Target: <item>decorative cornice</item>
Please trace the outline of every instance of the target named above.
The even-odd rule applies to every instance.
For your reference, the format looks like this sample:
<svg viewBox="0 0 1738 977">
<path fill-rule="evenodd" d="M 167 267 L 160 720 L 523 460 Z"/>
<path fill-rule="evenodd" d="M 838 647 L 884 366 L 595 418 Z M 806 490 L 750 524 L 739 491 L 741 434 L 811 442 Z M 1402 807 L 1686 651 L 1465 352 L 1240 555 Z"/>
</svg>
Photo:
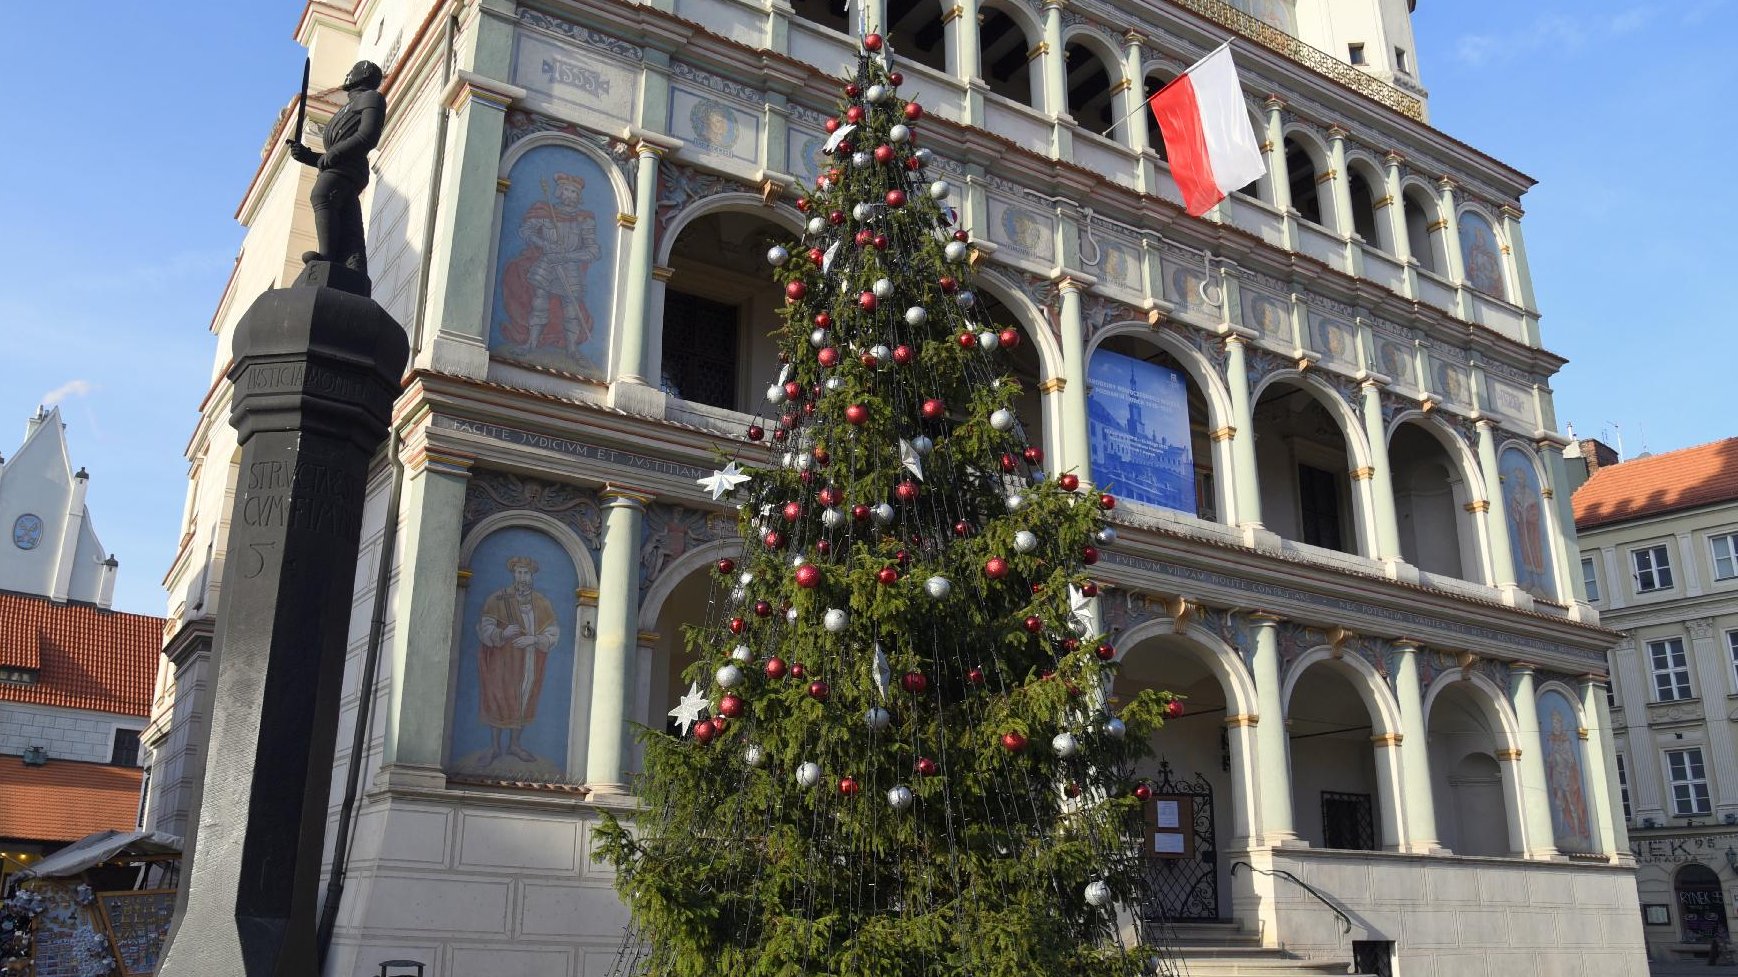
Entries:
<svg viewBox="0 0 1738 977">
<path fill-rule="evenodd" d="M 1444 230 L 1448 227 L 1448 222 L 1445 218 L 1440 218 L 1427 224 L 1427 231 L 1433 233 Z"/>
<path fill-rule="evenodd" d="M 1470 502 L 1463 505 L 1463 509 L 1469 513 L 1480 514 L 1487 513 L 1490 509 L 1490 501 L 1481 499 Z"/>
<path fill-rule="evenodd" d="M 1210 440 L 1216 443 L 1230 440 L 1235 437 L 1237 430 L 1235 426 L 1228 425 L 1211 431 L 1210 434 Z"/>
<path fill-rule="evenodd" d="M 642 510 L 656 498 L 655 494 L 636 488 L 611 483 L 604 486 L 597 494 L 599 500 L 607 507 L 627 506 Z"/>
<path fill-rule="evenodd" d="M 1062 377 L 1053 377 L 1041 382 L 1038 386 L 1038 390 L 1044 394 L 1052 394 L 1060 392 L 1064 390 L 1066 386 L 1066 378 Z"/>
</svg>

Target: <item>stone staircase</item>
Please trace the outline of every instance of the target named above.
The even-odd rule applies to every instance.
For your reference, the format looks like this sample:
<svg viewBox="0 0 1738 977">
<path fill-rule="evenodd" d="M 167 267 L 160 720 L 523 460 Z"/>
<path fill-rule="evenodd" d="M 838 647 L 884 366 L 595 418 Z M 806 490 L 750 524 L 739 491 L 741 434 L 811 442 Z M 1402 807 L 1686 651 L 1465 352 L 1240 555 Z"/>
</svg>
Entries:
<svg viewBox="0 0 1738 977">
<path fill-rule="evenodd" d="M 1180 923 L 1169 925 L 1166 937 L 1168 958 L 1158 971 L 1164 977 L 1347 977 L 1352 977 L 1347 962 L 1299 959 L 1278 948 L 1262 947 L 1255 933 L 1227 923 Z M 1351 953 L 1349 944 L 1345 951 L 1348 959 Z"/>
</svg>

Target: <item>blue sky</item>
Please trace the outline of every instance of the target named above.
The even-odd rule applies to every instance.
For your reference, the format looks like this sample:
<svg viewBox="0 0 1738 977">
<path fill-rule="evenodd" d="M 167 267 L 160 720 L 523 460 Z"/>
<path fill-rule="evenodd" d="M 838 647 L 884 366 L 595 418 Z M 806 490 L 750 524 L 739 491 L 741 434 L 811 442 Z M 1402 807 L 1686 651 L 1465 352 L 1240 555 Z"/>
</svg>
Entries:
<svg viewBox="0 0 1738 977">
<path fill-rule="evenodd" d="M 141 613 L 163 613 L 162 575 L 174 553 L 186 491 L 185 447 L 213 366 L 209 322 L 243 233 L 232 217 L 273 119 L 299 82 L 300 51 L 290 38 L 301 4 L 190 0 L 166 18 L 161 7 L 107 0 L 82 8 L 78 47 L 18 41 L 64 36 L 65 10 L 51 4 L 18 4 L 0 44 L 0 83 L 9 94 L 7 148 L 0 162 L 0 454 L 14 451 L 35 405 L 56 400 L 65 412 L 74 461 L 92 472 L 89 503 L 102 540 L 121 560 L 116 606 Z M 1420 73 L 1430 91 L 1434 124 L 1542 181 L 1525 199 L 1528 245 L 1548 346 L 1574 361 L 1555 381 L 1559 418 L 1596 437 L 1620 424 L 1628 453 L 1667 450 L 1738 433 L 1722 404 L 1732 370 L 1731 315 L 1717 297 L 1717 282 L 1733 278 L 1731 215 L 1738 212 L 1738 188 L 1727 175 L 1738 141 L 1721 120 L 1738 68 L 1727 25 L 1738 1 L 1501 4 L 1495 0 L 1421 0 L 1415 19 Z"/>
</svg>

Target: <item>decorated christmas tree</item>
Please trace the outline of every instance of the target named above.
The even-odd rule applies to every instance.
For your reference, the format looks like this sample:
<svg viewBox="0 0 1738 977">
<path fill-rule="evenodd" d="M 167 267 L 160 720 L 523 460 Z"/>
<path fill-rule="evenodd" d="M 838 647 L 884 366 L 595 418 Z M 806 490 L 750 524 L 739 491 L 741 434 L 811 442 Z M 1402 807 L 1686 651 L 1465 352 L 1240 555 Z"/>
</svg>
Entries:
<svg viewBox="0 0 1738 977">
<path fill-rule="evenodd" d="M 703 484 L 739 504 L 744 554 L 718 562 L 709 621 L 689 632 L 691 690 L 674 712 L 682 735 L 648 734 L 641 809 L 632 828 L 606 817 L 597 854 L 613 864 L 634 920 L 616 972 L 661 977 L 1110 977 L 1151 969 L 1133 922 L 1142 897 L 1142 802 L 1148 791 L 1131 777 L 1172 697 L 1147 691 L 1112 710 L 1108 691 L 1117 651 L 1097 633 L 1091 566 L 1116 536 L 1103 517 L 1116 502 L 1068 473 L 1050 476 L 1011 409 L 1019 388 L 1002 359 L 1021 334 L 987 326 L 970 286 L 970 235 L 953 227 L 949 184 L 928 174 L 921 106 L 897 95 L 902 80 L 881 37 L 869 34 L 828 143 L 832 164 L 798 206 L 809 218 L 801 245 L 766 255 L 785 291 L 779 376 L 766 392 L 777 420 L 747 431 L 750 441 L 772 440 L 774 466 L 741 468 L 734 458 Z"/>
</svg>

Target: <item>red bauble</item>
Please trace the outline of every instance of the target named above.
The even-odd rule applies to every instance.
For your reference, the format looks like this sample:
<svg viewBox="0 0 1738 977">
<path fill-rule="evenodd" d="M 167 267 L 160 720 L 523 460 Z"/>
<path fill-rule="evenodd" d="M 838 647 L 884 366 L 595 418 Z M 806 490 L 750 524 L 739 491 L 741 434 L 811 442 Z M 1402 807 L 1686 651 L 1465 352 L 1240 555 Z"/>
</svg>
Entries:
<svg viewBox="0 0 1738 977">
<path fill-rule="evenodd" d="M 868 351 L 864 351 L 860 356 L 860 362 L 863 367 L 870 369 L 878 368 L 878 361 L 872 353 Z"/>
<path fill-rule="evenodd" d="M 790 676 L 796 679 L 801 679 L 806 677 L 807 672 L 805 666 L 801 663 L 793 663 L 790 667 Z"/>
<path fill-rule="evenodd" d="M 938 280 L 938 285 L 944 293 L 952 294 L 958 288 L 958 283 L 956 279 L 951 276 L 941 276 Z"/>
<path fill-rule="evenodd" d="M 920 103 L 915 102 L 908 102 L 904 109 L 904 114 L 907 120 L 914 122 L 921 119 L 924 111 Z"/>
<path fill-rule="evenodd" d="M 821 505 L 829 507 L 836 505 L 840 499 L 840 492 L 836 487 L 830 486 L 826 486 L 819 490 L 817 494 L 817 500 Z"/>
<path fill-rule="evenodd" d="M 861 106 L 852 105 L 848 107 L 845 113 L 845 117 L 848 122 L 855 124 L 861 122 L 864 116 L 864 112 Z"/>
<path fill-rule="evenodd" d="M 895 558 L 900 566 L 907 566 L 910 561 L 910 555 L 908 551 L 901 549 L 895 553 Z M 921 545 L 921 534 L 914 533 L 912 539 L 913 545 Z"/>
<path fill-rule="evenodd" d="M 1036 595 L 1042 592 L 1044 585 L 1040 582 L 1033 582 L 1031 585 L 1031 593 Z"/>
<path fill-rule="evenodd" d="M 916 500 L 919 494 L 918 486 L 914 482 L 908 481 L 902 481 L 895 486 L 895 494 L 898 499 L 903 502 L 910 502 Z"/>
<path fill-rule="evenodd" d="M 1098 596 L 1099 588 L 1096 582 L 1088 581 L 1080 587 L 1082 595 L 1089 598 Z"/>
<path fill-rule="evenodd" d="M 772 433 L 772 437 L 775 442 L 783 442 L 787 440 L 788 432 L 782 428 L 780 429 L 775 429 Z"/>
<path fill-rule="evenodd" d="M 837 349 L 832 347 L 827 347 L 820 349 L 817 355 L 817 361 L 823 367 L 830 368 L 836 366 L 839 361 L 839 354 Z"/>
<path fill-rule="evenodd" d="M 953 529 L 954 534 L 958 537 L 965 537 L 969 535 L 971 531 L 971 524 L 965 520 L 959 520 L 954 524 Z"/>
<path fill-rule="evenodd" d="M 794 429 L 798 421 L 797 415 L 793 413 L 786 413 L 780 416 L 779 423 L 784 430 Z"/>
<path fill-rule="evenodd" d="M 1169 718 L 1178 718 L 1184 715 L 1185 711 L 1184 703 L 1180 700 L 1173 700 L 1166 704 L 1166 713 Z"/>
<path fill-rule="evenodd" d="M 922 165 L 921 161 L 917 157 L 913 156 L 907 158 L 904 163 L 906 169 L 913 172 L 918 171 Z"/>
<path fill-rule="evenodd" d="M 921 757 L 916 762 L 914 768 L 916 773 L 921 776 L 928 777 L 935 776 L 939 771 L 939 764 L 931 758 L 927 757 Z"/>
<path fill-rule="evenodd" d="M 840 794 L 847 797 L 856 795 L 859 790 L 858 782 L 853 778 L 848 776 L 840 779 L 838 783 L 838 790 Z"/>
<path fill-rule="evenodd" d="M 893 208 L 899 208 L 904 206 L 906 202 L 906 195 L 903 190 L 895 189 L 891 189 L 885 195 L 885 201 L 888 207 Z"/>
<path fill-rule="evenodd" d="M 1061 643 L 1062 647 L 1065 652 L 1071 653 L 1079 649 L 1080 641 L 1076 638 L 1071 637 L 1063 639 Z"/>
<path fill-rule="evenodd" d="M 927 420 L 936 420 L 942 418 L 946 412 L 946 404 L 939 398 L 929 398 L 924 401 L 921 407 L 922 417 Z"/>
<path fill-rule="evenodd" d="M 863 45 L 865 49 L 872 52 L 880 50 L 883 45 L 883 39 L 881 35 L 877 33 L 870 33 L 865 36 L 863 40 Z"/>
<path fill-rule="evenodd" d="M 817 679 L 811 682 L 807 689 L 807 694 L 812 698 L 818 701 L 826 701 L 830 694 L 830 688 L 826 682 Z"/>
<path fill-rule="evenodd" d="M 873 232 L 866 228 L 859 230 L 854 236 L 854 240 L 858 248 L 867 247 L 873 239 Z"/>
<path fill-rule="evenodd" d="M 722 736 L 725 732 L 728 726 L 728 721 L 726 717 L 722 716 L 715 716 L 706 721 L 711 726 L 716 736 Z"/>
<path fill-rule="evenodd" d="M 1024 749 L 1028 744 L 1027 738 L 1021 733 L 1014 731 L 1010 731 L 1003 734 L 1000 738 L 1001 745 L 1010 752 L 1018 752 Z"/>
<path fill-rule="evenodd" d="M 796 569 L 795 579 L 798 586 L 807 589 L 811 589 L 817 586 L 821 581 L 821 571 L 817 566 L 811 563 L 807 563 Z"/>
<path fill-rule="evenodd" d="M 718 710 L 723 717 L 738 718 L 744 713 L 747 703 L 740 697 L 732 694 L 725 696 L 720 700 Z"/>
<path fill-rule="evenodd" d="M 1081 556 L 1083 564 L 1088 565 L 1092 565 L 1097 563 L 1100 555 L 1097 548 L 1090 545 L 1083 547 Z"/>
<path fill-rule="evenodd" d="M 1035 465 L 1041 464 L 1043 460 L 1043 452 L 1041 448 L 1034 446 L 1028 446 L 1022 450 L 1022 455 L 1028 464 Z"/>
<path fill-rule="evenodd" d="M 808 211 L 810 204 L 809 198 L 805 196 L 797 198 L 795 205 L 799 211 L 804 212 Z"/>
<path fill-rule="evenodd" d="M 846 84 L 844 91 L 846 95 L 851 98 L 856 98 L 860 96 L 862 91 L 860 86 L 854 82 Z"/>
<path fill-rule="evenodd" d="M 846 219 L 846 214 L 841 210 L 833 210 L 828 216 L 829 222 L 834 225 L 841 225 L 845 223 Z"/>
<path fill-rule="evenodd" d="M 975 666 L 967 671 L 967 678 L 969 682 L 975 685 L 982 685 L 986 680 L 986 674 L 981 667 Z"/>
<path fill-rule="evenodd" d="M 793 302 L 802 300 L 806 294 L 806 285 L 800 281 L 793 281 L 786 284 L 785 293 L 788 300 Z"/>
<path fill-rule="evenodd" d="M 820 248 L 811 248 L 808 253 L 812 263 L 819 265 L 823 263 L 825 254 Z"/>
<path fill-rule="evenodd" d="M 853 506 L 851 512 L 853 518 L 858 521 L 865 521 L 869 519 L 871 514 L 870 506 L 860 503 Z"/>
<path fill-rule="evenodd" d="M 764 666 L 764 672 L 767 678 L 774 680 L 783 678 L 788 673 L 788 668 L 783 659 L 776 656 L 769 659 Z"/>
<path fill-rule="evenodd" d="M 899 365 L 909 365 L 915 357 L 914 350 L 908 345 L 902 344 L 895 347 L 892 352 L 892 357 L 895 363 Z"/>
<path fill-rule="evenodd" d="M 1116 655 L 1116 649 L 1111 645 L 1107 643 L 1100 643 L 1095 650 L 1095 653 L 1100 660 L 1106 661 L 1110 661 L 1114 659 Z"/>
<path fill-rule="evenodd" d="M 888 80 L 891 85 L 897 87 L 903 83 L 903 74 L 897 71 L 889 72 Z"/>
<path fill-rule="evenodd" d="M 955 230 L 952 236 L 954 240 L 963 243 L 968 243 L 970 239 L 968 232 L 962 229 Z"/>
<path fill-rule="evenodd" d="M 815 473 L 811 470 L 806 470 L 799 473 L 799 480 L 806 485 L 813 483 Z M 812 413 L 811 405 L 805 405 L 805 413 Z"/>
<path fill-rule="evenodd" d="M 862 425 L 869 419 L 869 413 L 867 408 L 859 404 L 851 404 L 845 410 L 845 418 L 847 422 L 853 425 Z"/>
<path fill-rule="evenodd" d="M 1024 620 L 1023 625 L 1028 632 L 1037 633 L 1043 629 L 1043 619 L 1036 615 L 1029 615 Z"/>
<path fill-rule="evenodd" d="M 884 165 L 892 161 L 894 157 L 894 151 L 890 145 L 883 144 L 876 147 L 873 152 L 873 157 L 876 162 Z"/>
<path fill-rule="evenodd" d="M 759 617 L 767 617 L 771 615 L 773 608 L 770 602 L 765 600 L 761 600 L 756 602 L 753 608 L 754 613 Z"/>
<path fill-rule="evenodd" d="M 747 431 L 747 436 L 749 440 L 758 442 L 764 438 L 766 431 L 761 425 L 751 425 Z"/>
<path fill-rule="evenodd" d="M 794 402 L 802 399 L 805 391 L 801 384 L 795 381 L 789 381 L 785 383 L 783 388 L 787 399 Z"/>
<path fill-rule="evenodd" d="M 1002 471 L 1011 473 L 1016 470 L 1017 460 L 1014 455 L 1007 453 L 1001 454 L 1000 464 Z"/>
<path fill-rule="evenodd" d="M 836 117 L 830 117 L 825 120 L 823 126 L 824 130 L 830 134 L 836 131 L 840 126 L 840 120 Z"/>
<path fill-rule="evenodd" d="M 976 346 L 977 342 L 976 336 L 972 333 L 966 332 L 958 335 L 958 343 L 963 348 L 972 348 Z"/>
<path fill-rule="evenodd" d="M 729 623 L 729 630 L 734 634 L 738 635 L 742 634 L 746 627 L 746 620 L 741 617 L 733 617 Z"/>
<path fill-rule="evenodd" d="M 824 467 L 830 463 L 831 458 L 830 453 L 825 447 L 818 446 L 812 450 L 812 456 L 816 465 Z"/>
<path fill-rule="evenodd" d="M 985 574 L 992 579 L 1000 580 L 1007 576 L 1010 568 L 1008 562 L 1002 557 L 992 557 L 985 563 L 984 570 Z"/>
<path fill-rule="evenodd" d="M 884 234 L 876 234 L 873 238 L 871 243 L 878 250 L 886 250 L 890 245 L 890 239 Z"/>
<path fill-rule="evenodd" d="M 901 678 L 901 686 L 907 693 L 920 694 L 926 691 L 928 687 L 928 680 L 924 673 L 914 671 L 904 673 Z"/>
<path fill-rule="evenodd" d="M 785 539 L 784 534 L 776 530 L 771 530 L 763 538 L 764 545 L 769 549 L 779 549 L 784 545 Z"/>
<path fill-rule="evenodd" d="M 891 585 L 897 582 L 899 575 L 897 570 L 892 567 L 884 567 L 878 571 L 876 576 L 879 583 L 883 585 Z"/>
<path fill-rule="evenodd" d="M 874 311 L 877 306 L 877 299 L 875 295 L 872 291 L 865 291 L 858 296 L 858 304 L 861 310 L 868 311 Z"/>
<path fill-rule="evenodd" d="M 1136 797 L 1143 801 L 1150 799 L 1153 792 L 1151 786 L 1145 782 L 1141 782 L 1135 786 L 1133 793 Z"/>
<path fill-rule="evenodd" d="M 723 558 L 717 561 L 716 568 L 720 574 L 728 575 L 734 572 L 736 566 L 734 561 L 729 558 Z"/>
<path fill-rule="evenodd" d="M 692 736 L 699 743 L 703 745 L 710 743 L 716 735 L 713 725 L 708 721 L 702 721 L 695 724 L 692 729 Z"/>
<path fill-rule="evenodd" d="M 823 311 L 815 315 L 813 321 L 816 327 L 822 329 L 829 329 L 832 324 L 830 313 Z"/>
<path fill-rule="evenodd" d="M 1021 340 L 1020 333 L 1012 327 L 1002 329 L 999 335 L 999 341 L 1001 347 L 1011 350 L 1019 345 Z"/>
<path fill-rule="evenodd" d="M 1102 493 L 1099 497 L 1099 504 L 1101 508 L 1105 510 L 1113 510 L 1116 506 L 1116 498 L 1112 495 L 1108 493 Z"/>
<path fill-rule="evenodd" d="M 829 555 L 832 551 L 832 545 L 830 541 L 825 539 L 819 539 L 815 544 L 817 553 L 823 556 Z"/>
<path fill-rule="evenodd" d="M 1059 484 L 1063 490 L 1071 492 L 1077 490 L 1080 484 L 1078 476 L 1071 473 L 1062 475 L 1059 479 Z"/>
</svg>

